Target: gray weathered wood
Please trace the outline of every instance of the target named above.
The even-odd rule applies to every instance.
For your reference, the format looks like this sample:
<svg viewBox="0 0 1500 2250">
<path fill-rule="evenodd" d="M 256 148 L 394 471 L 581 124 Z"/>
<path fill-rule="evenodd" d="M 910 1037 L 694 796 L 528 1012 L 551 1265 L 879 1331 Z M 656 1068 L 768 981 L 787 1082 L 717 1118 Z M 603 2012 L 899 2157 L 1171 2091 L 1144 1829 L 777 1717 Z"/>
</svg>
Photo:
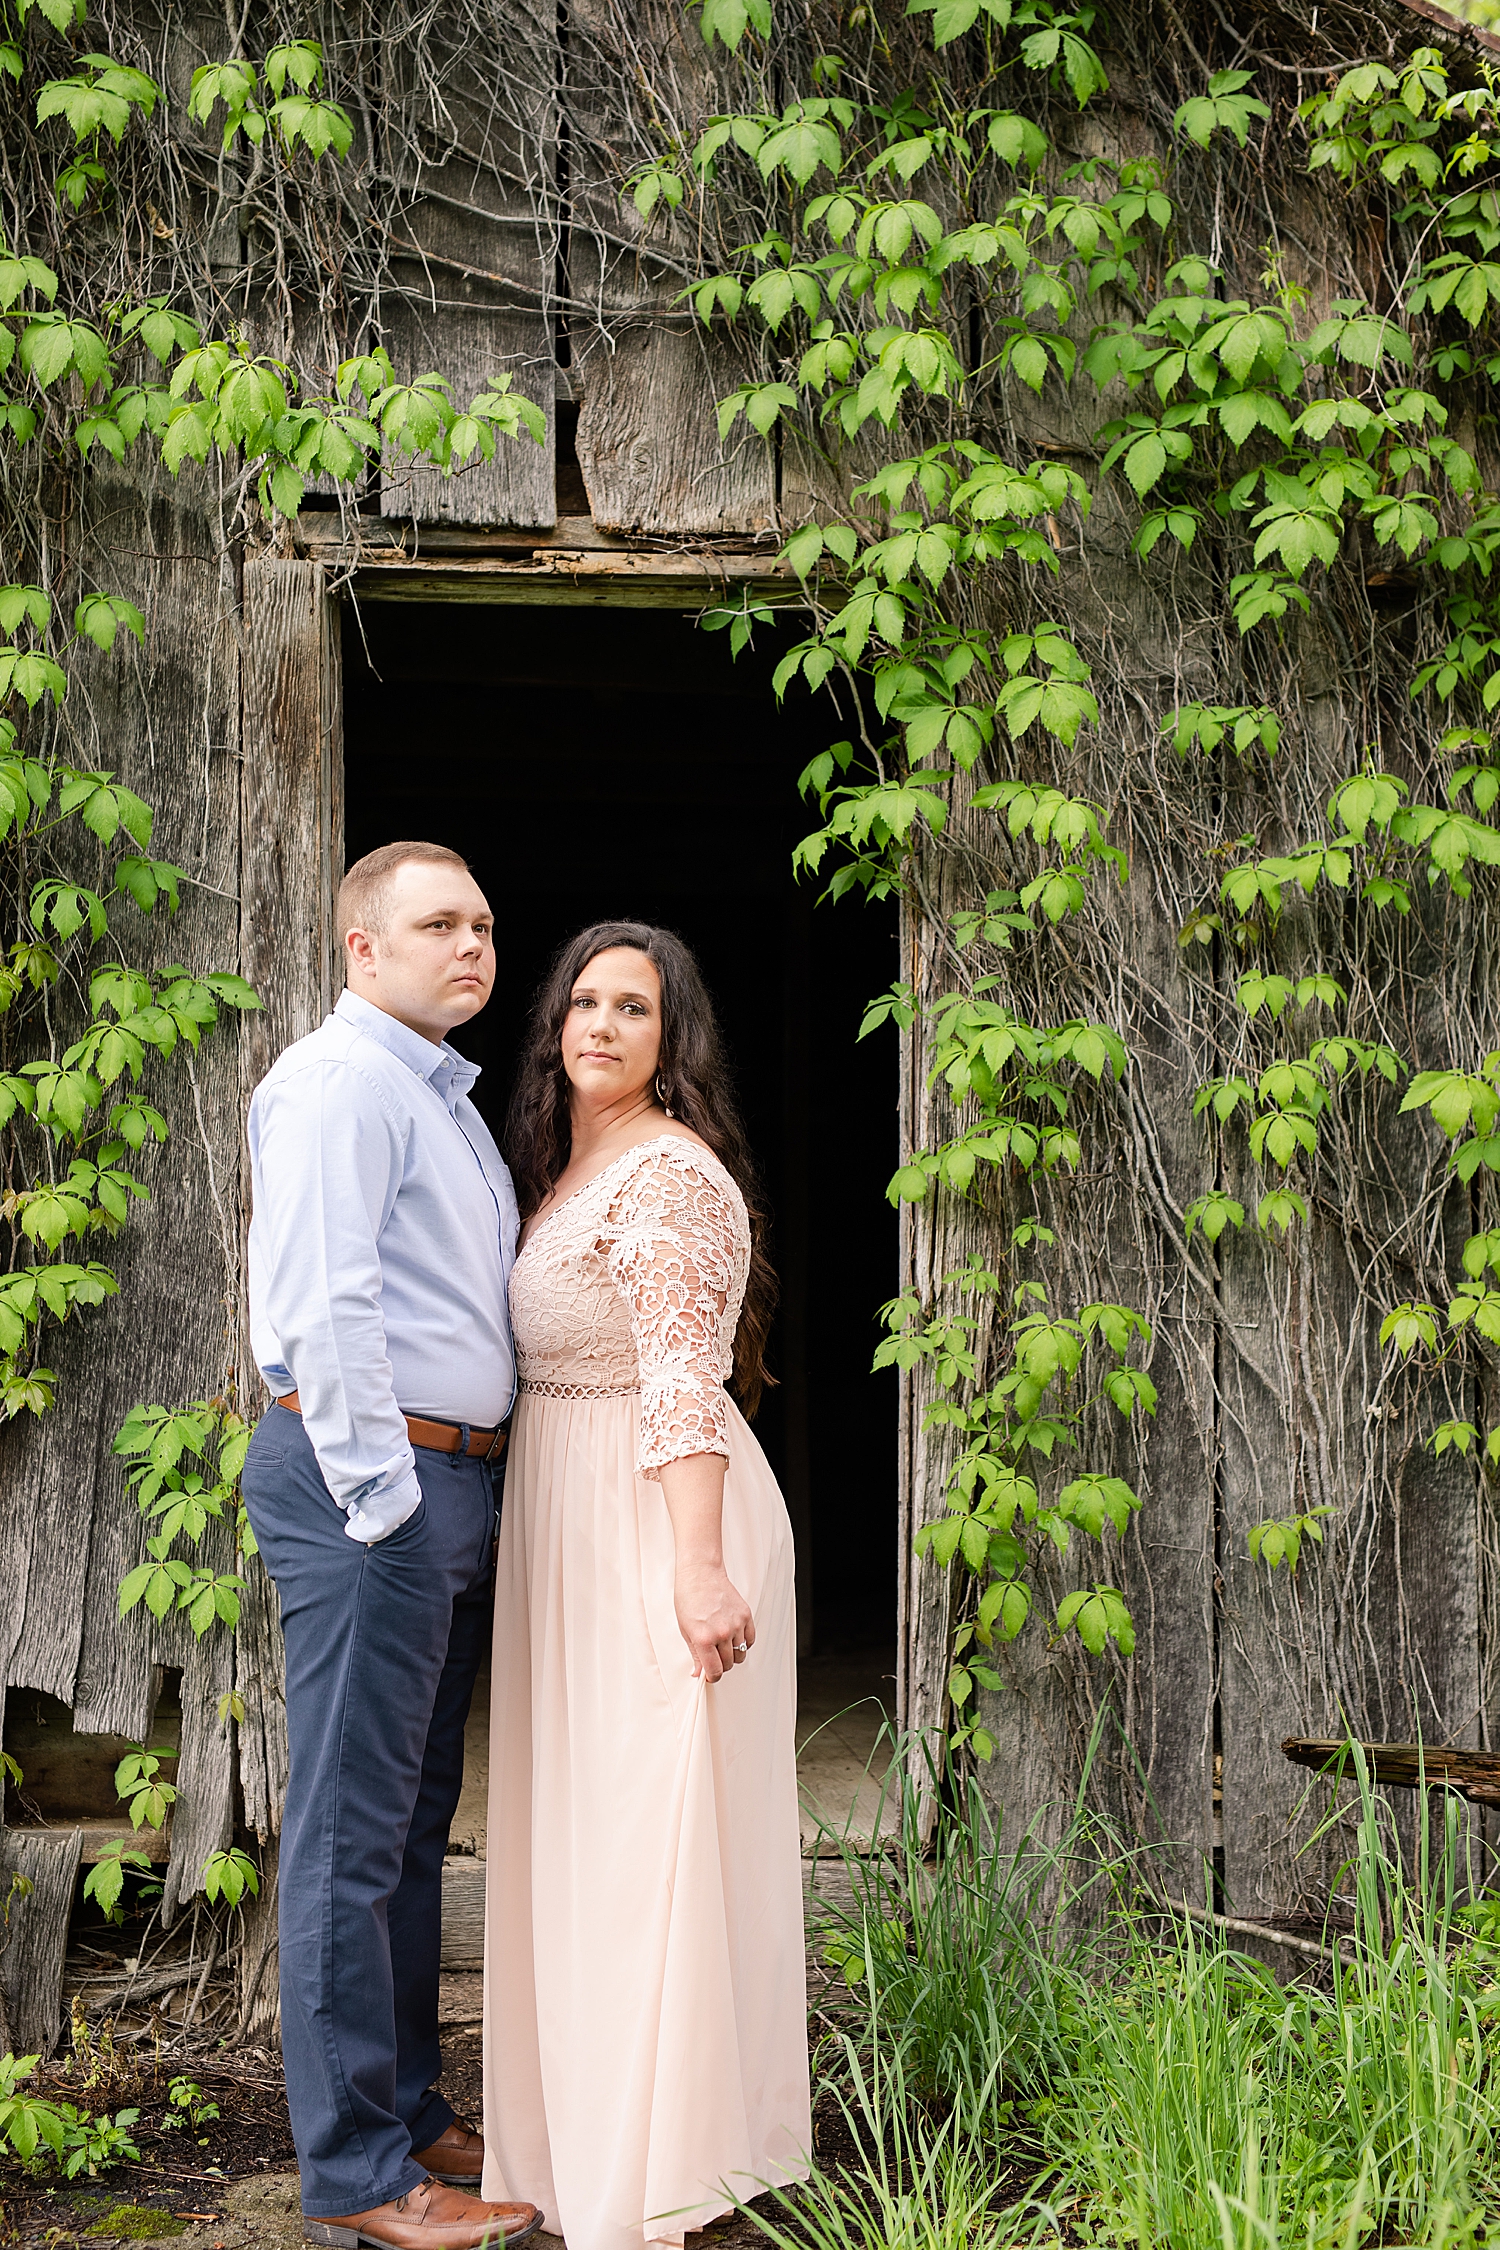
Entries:
<svg viewBox="0 0 1500 2250">
<path fill-rule="evenodd" d="M 910 980 L 928 1002 L 984 970 L 999 977 L 993 996 L 1038 1024 L 1083 1016 L 1126 1025 L 1133 1065 L 1120 1089 L 1080 1087 L 1074 1108 L 1085 1151 L 1078 1175 L 1021 1189 L 991 1181 L 977 1201 L 939 1193 L 906 1218 L 907 1279 L 929 1304 L 959 1308 L 940 1282 L 976 1251 L 1013 1286 L 1023 1278 L 1044 1282 L 1051 1313 L 1070 1315 L 1094 1298 L 1115 1297 L 1145 1312 L 1155 1329 L 1146 1361 L 1160 1394 L 1154 1423 L 1126 1427 L 1109 1408 L 1089 1416 L 1078 1455 L 1027 1464 L 1048 1493 L 1087 1465 L 1125 1478 L 1144 1503 L 1124 1542 L 1107 1530 L 1102 1548 L 1076 1533 L 1067 1558 L 1039 1555 L 1032 1623 L 994 1658 L 1007 1690 L 983 1702 L 996 1753 L 980 1775 L 1012 1838 L 1058 1834 L 1093 1740 L 1098 1800 L 1129 1825 L 1182 1844 L 1184 1878 L 1193 1882 L 1213 1847 L 1215 1497 L 1211 1297 L 1202 1294 L 1206 1270 L 1183 1258 L 1181 1216 L 1202 1158 L 1190 1100 L 1199 1070 L 1186 1027 L 1198 1008 L 1174 930 L 1160 915 L 1162 891 L 1191 879 L 1172 822 L 1162 824 L 1150 741 L 1113 753 L 1112 779 L 1078 761 L 1063 786 L 1117 806 L 1110 832 L 1135 869 L 1128 889 L 1099 885 L 1089 906 L 1096 937 L 964 960 L 953 947 L 948 919 L 992 888 L 1019 888 L 1036 864 L 993 817 L 955 807 L 942 846 L 923 846 L 904 946 Z M 931 1728 L 945 1717 L 950 1590 L 943 1573 L 903 1558 L 904 1723 Z M 1123 1588 L 1139 1635 L 1134 1659 L 1088 1659 L 1073 1638 L 1052 1636 L 1056 1605 L 1072 1586 L 1096 1578 Z M 921 1414 L 934 1394 L 921 1371 L 909 1379 L 903 1427 L 904 1545 L 938 1511 L 952 1437 L 920 1438 Z M 1109 516 L 1100 503 L 1099 552 L 1091 558 L 1090 591 L 1106 612 L 1130 596 L 1135 664 L 1171 675 L 1170 627 L 1122 564 L 1112 571 Z M 915 1045 L 903 1069 L 912 1144 L 934 1146 L 957 1126 L 942 1088 L 928 1089 Z M 1034 1212 L 1055 1229 L 1055 1248 L 1019 1256 L 1008 1249 L 1013 1220 Z M 1054 777 L 1058 758 L 1007 745 L 997 770 Z"/>
<path fill-rule="evenodd" d="M 551 525 L 555 518 L 555 375 L 550 305 L 561 221 L 556 199 L 557 101 L 556 9 L 517 0 L 508 12 L 508 69 L 494 80 L 474 70 L 461 10 L 440 5 L 406 38 L 388 42 L 386 67 L 400 76 L 409 131 L 395 159 L 410 202 L 390 243 L 391 264 L 382 313 L 382 337 L 403 380 L 439 371 L 461 409 L 502 374 L 543 410 L 547 440 L 540 448 L 528 435 L 499 440 L 492 463 L 477 456 L 450 478 L 387 455 L 381 490 L 382 513 L 434 523 Z"/>
<path fill-rule="evenodd" d="M 40 1424 L 10 1425 L 0 1438 L 0 1541 L 14 1565 L 0 1571 L 0 1637 L 8 1680 L 44 1689 L 72 1707 L 77 1733 L 147 1738 L 163 1663 L 182 1668 L 189 1706 L 210 1695 L 215 1662 L 176 1615 L 157 1624 L 142 1607 L 120 1619 L 117 1587 L 141 1556 L 144 1529 L 110 1445 L 131 1404 L 142 1398 L 175 1403 L 213 1394 L 233 1379 L 233 1302 L 238 1287 L 237 1034 L 232 1018 L 193 1056 L 183 1048 L 170 1064 L 150 1066 L 145 1090 L 166 1112 L 173 1136 L 165 1152 L 132 1165 L 154 1191 L 105 1255 L 121 1276 L 121 1299 L 45 1340 L 59 1377 L 57 1410 Z M 108 471 L 94 479 L 78 529 L 76 566 L 81 586 L 101 584 L 134 600 L 146 619 L 147 653 L 123 632 L 112 651 L 80 654 L 65 712 L 63 754 L 82 766 L 109 766 L 156 807 L 155 850 L 187 870 L 182 927 L 120 905 L 114 921 L 125 956 L 148 971 L 184 957 L 194 969 L 237 965 L 239 646 L 204 508 L 205 483 L 193 473 L 156 495 Z M 72 1893 L 38 1891 L 27 1920 L 27 1946 L 44 1959 L 66 1932 L 45 1928 L 49 1899 L 65 1924 Z M 203 1821 L 218 1834 L 231 1814 L 230 1775 L 223 1765 L 214 1783 L 201 1773 Z M 214 1530 L 197 1559 L 228 1568 L 228 1537 Z M 168 1879 L 174 1896 L 197 1880 L 181 1851 Z M 195 1816 L 179 1832 L 186 1854 L 198 1849 Z"/>
<path fill-rule="evenodd" d="M 264 554 L 247 562 L 244 580 L 245 653 L 241 945 L 245 972 L 264 1002 L 246 1043 L 247 1096 L 283 1047 L 317 1027 L 336 996 L 333 893 L 342 865 L 342 747 L 339 675 L 339 614 L 322 565 Z"/>
<path fill-rule="evenodd" d="M 447 1971 L 479 1968 L 483 1963 L 486 1865 L 483 1859 L 451 1854 L 443 1863 L 442 1896 L 442 1965 Z"/>
<path fill-rule="evenodd" d="M 12 2053 L 51 2055 L 61 2031 L 61 1988 L 68 1924 L 80 1862 L 82 1836 L 77 1829 L 46 1832 L 0 1831 L 0 1987 Z M 13 1888 L 16 1877 L 30 1889 L 24 1892 Z"/>
<path fill-rule="evenodd" d="M 717 433 L 717 401 L 735 389 L 743 375 L 721 343 L 699 331 L 650 325 L 649 307 L 640 327 L 625 327 L 612 341 L 593 344 L 582 360 L 578 452 L 597 522 L 611 529 L 664 535 L 750 533 L 773 538 L 776 522 L 773 450 L 743 422 L 722 442 Z"/>
<path fill-rule="evenodd" d="M 275 2041 L 279 2035 L 278 1914 L 279 1844 L 273 1836 L 262 1845 L 260 1891 L 246 1900 L 241 1908 L 243 1926 L 237 1965 L 239 2007 L 238 2036 L 254 2044 Z"/>
<path fill-rule="evenodd" d="M 357 600 L 430 601 L 555 607 L 631 607 L 698 610 L 725 600 L 737 603 L 742 597 L 785 602 L 794 598 L 784 577 L 741 557 L 684 565 L 679 558 L 607 554 L 584 558 L 548 557 L 546 568 L 529 571 L 472 564 L 456 568 L 381 563 L 358 570 L 353 584 Z"/>
<path fill-rule="evenodd" d="M 944 1513 L 942 1493 L 947 1463 L 923 1431 L 923 1412 L 935 1395 L 922 1369 L 901 1374 L 899 1424 L 897 1725 L 927 1743 L 946 1723 L 951 1577 L 930 1558 L 918 1560 L 913 1544 L 921 1528 Z M 900 1207 L 901 1286 L 932 1302 L 934 1283 L 950 1270 L 948 1226 L 953 1218 L 964 1226 L 964 1214 L 944 1200 Z M 901 1037 L 900 1094 L 903 1111 L 903 1152 L 929 1145 L 937 1128 L 933 1093 L 926 1083 L 920 1028 L 915 1026 Z M 934 958 L 936 938 L 928 919 L 903 902 L 900 943 L 903 977 L 917 994 L 932 999 L 941 985 L 940 965 Z M 969 1246 L 978 1246 L 983 1230 L 968 1225 Z"/>
<path fill-rule="evenodd" d="M 656 215 L 648 231 L 621 190 L 628 173 L 649 153 L 658 153 L 662 104 L 686 140 L 719 108 L 731 107 L 694 19 L 671 0 L 580 0 L 570 9 L 565 84 L 571 139 L 570 333 L 574 354 L 572 386 L 580 406 L 576 447 L 596 524 L 663 535 L 774 534 L 776 519 L 774 449 L 742 423 L 726 442 L 717 435 L 716 402 L 744 381 L 744 371 L 719 331 L 706 331 L 676 299 L 699 265 L 691 229 Z"/>
<path fill-rule="evenodd" d="M 321 565 L 266 556 L 252 560 L 245 570 L 245 665 L 241 954 L 245 972 L 265 1002 L 244 1045 L 240 1109 L 281 1049 L 317 1027 L 341 988 L 332 915 L 335 886 L 343 865 L 343 779 L 338 608 Z M 286 1779 L 282 1648 L 275 1590 L 258 1562 L 248 1569 L 234 1679 L 246 1710 L 237 1732 L 246 1822 L 264 1839 L 278 1829 Z M 246 1370 L 252 1415 L 265 1397 L 257 1373 Z M 251 1194 L 245 1178 L 242 1204 L 248 1219 Z"/>
</svg>

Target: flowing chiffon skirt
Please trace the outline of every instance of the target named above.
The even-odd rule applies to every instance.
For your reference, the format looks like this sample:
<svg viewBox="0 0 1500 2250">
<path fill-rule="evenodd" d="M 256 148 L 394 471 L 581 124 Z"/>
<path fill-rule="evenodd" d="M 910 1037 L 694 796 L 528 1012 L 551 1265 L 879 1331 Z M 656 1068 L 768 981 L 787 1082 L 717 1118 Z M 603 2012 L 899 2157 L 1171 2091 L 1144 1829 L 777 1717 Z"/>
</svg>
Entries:
<svg viewBox="0 0 1500 2250">
<path fill-rule="evenodd" d="M 694 1678 L 673 1608 L 674 1540 L 660 1485 L 636 1476 L 638 1398 L 560 1400 L 523 1393 L 508 1460 L 497 1571 L 487 1872 L 484 2195 L 535 2201 L 572 2250 L 639 2250 L 643 2241 L 673 2243 L 767 2186 L 806 2176 L 811 2142 L 805 2010 L 805 1963 L 794 1751 L 795 1657 L 792 1539 L 784 1501 L 756 1440 L 732 1403 L 724 1511 L 725 1566 L 755 1615 L 757 1640 L 747 1660 L 713 1687 Z"/>
</svg>

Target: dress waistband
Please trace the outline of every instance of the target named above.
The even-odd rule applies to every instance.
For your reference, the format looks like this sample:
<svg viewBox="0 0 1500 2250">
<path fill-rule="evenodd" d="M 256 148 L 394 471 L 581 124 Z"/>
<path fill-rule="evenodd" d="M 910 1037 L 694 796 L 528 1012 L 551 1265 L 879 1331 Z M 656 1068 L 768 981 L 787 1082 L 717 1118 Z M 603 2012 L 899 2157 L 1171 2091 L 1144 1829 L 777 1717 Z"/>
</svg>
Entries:
<svg viewBox="0 0 1500 2250">
<path fill-rule="evenodd" d="M 597 1401 L 631 1397 L 639 1395 L 639 1385 L 612 1387 L 594 1387 L 577 1384 L 536 1381 L 523 1377 L 518 1382 L 518 1392 L 551 1399 L 573 1401 Z"/>
</svg>

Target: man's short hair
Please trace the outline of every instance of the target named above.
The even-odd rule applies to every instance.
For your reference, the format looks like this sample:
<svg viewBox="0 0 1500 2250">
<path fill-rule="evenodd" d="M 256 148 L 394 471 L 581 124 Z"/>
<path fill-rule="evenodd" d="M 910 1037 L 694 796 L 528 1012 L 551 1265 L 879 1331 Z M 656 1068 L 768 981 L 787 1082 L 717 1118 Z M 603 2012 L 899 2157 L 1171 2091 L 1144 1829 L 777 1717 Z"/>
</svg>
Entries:
<svg viewBox="0 0 1500 2250">
<path fill-rule="evenodd" d="M 401 867 L 411 863 L 451 866 L 470 874 L 470 864 L 452 849 L 423 841 L 398 841 L 382 846 L 360 858 L 344 875 L 337 894 L 336 915 L 340 947 L 354 928 L 382 937 L 386 932 L 392 881 Z"/>
</svg>

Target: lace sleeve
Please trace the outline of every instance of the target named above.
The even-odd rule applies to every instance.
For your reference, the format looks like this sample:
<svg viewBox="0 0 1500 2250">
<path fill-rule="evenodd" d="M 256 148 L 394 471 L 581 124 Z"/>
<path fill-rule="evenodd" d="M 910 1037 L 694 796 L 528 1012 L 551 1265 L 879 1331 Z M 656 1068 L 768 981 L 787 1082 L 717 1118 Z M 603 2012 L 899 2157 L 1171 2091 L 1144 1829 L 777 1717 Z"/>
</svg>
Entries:
<svg viewBox="0 0 1500 2250">
<path fill-rule="evenodd" d="M 724 1187 L 681 1150 L 690 1144 L 669 1143 L 654 1150 L 613 1199 L 604 1235 L 611 1278 L 628 1306 L 638 1358 L 641 1399 L 638 1474 L 655 1479 L 664 1464 L 698 1453 L 729 1454 L 727 1404 L 723 1386 L 745 1283 L 740 1238 L 745 1225 Z"/>
</svg>

